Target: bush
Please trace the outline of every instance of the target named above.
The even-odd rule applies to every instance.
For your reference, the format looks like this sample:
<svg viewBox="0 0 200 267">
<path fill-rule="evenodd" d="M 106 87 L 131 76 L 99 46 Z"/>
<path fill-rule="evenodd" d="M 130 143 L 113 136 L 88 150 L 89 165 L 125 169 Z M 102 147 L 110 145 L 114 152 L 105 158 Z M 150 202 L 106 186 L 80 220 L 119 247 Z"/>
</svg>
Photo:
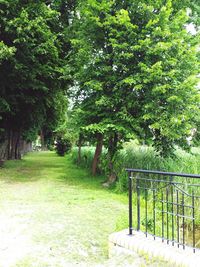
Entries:
<svg viewBox="0 0 200 267">
<path fill-rule="evenodd" d="M 70 151 L 72 146 L 71 141 L 67 138 L 63 137 L 59 137 L 56 141 L 56 151 L 59 156 L 63 156 Z"/>
</svg>

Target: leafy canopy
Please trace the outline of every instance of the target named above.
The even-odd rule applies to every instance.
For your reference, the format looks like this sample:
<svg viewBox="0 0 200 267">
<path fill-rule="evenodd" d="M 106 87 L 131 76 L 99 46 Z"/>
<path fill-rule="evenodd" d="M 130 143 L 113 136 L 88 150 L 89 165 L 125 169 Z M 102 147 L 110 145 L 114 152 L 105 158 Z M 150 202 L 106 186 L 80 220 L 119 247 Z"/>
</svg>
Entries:
<svg viewBox="0 0 200 267">
<path fill-rule="evenodd" d="M 187 2 L 169 1 L 107 1 L 88 0 L 81 2 L 76 20 L 74 24 L 75 34 L 72 42 L 74 49 L 73 68 L 76 85 L 76 106 L 81 109 L 82 127 L 92 133 L 100 132 L 106 135 L 118 134 L 119 139 L 123 140 L 132 133 L 141 139 L 145 138 L 151 140 L 157 151 L 164 156 L 170 154 L 175 144 L 186 146 L 186 138 L 195 124 L 195 118 L 199 112 L 199 92 L 196 86 L 198 81 L 197 76 L 199 65 L 198 54 L 199 34 L 193 35 L 187 32 L 185 25 L 191 21 L 186 10 Z"/>
</svg>

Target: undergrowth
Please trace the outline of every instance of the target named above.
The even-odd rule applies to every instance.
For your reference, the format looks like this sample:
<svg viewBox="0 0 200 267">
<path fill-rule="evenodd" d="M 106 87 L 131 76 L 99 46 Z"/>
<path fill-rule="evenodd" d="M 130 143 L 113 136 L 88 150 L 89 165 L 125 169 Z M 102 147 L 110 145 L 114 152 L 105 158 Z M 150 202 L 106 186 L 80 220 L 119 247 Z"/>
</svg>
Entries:
<svg viewBox="0 0 200 267">
<path fill-rule="evenodd" d="M 176 150 L 175 157 L 171 158 L 162 158 L 156 155 L 154 151 L 151 147 L 143 146 L 136 145 L 135 143 L 127 143 L 122 150 L 119 151 L 115 157 L 114 162 L 114 169 L 117 175 L 116 191 L 121 192 L 127 191 L 127 174 L 124 168 L 130 168 L 152 170 L 157 170 L 162 171 L 183 173 L 200 174 L 200 150 L 196 148 L 192 149 L 190 154 L 184 151 L 179 149 Z M 80 166 L 86 168 L 91 169 L 93 156 L 95 149 L 94 147 L 82 147 L 82 157 L 81 161 Z M 100 173 L 106 176 L 107 174 L 107 164 L 106 149 L 104 149 L 102 153 L 99 166 L 100 170 Z M 73 148 L 71 155 L 73 162 L 77 162 L 77 148 Z"/>
</svg>

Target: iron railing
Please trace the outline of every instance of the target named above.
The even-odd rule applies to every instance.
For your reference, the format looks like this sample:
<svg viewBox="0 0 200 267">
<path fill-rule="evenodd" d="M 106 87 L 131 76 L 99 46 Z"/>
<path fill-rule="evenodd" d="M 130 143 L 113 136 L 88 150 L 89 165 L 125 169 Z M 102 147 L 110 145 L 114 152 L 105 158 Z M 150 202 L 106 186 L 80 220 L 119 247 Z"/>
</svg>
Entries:
<svg viewBox="0 0 200 267">
<path fill-rule="evenodd" d="M 132 235 L 133 230 L 141 231 L 145 233 L 145 235 L 152 235 L 154 239 L 158 237 L 162 238 L 163 243 L 165 241 L 169 244 L 180 246 L 184 249 L 187 246 L 193 247 L 193 253 L 200 245 L 200 175 L 185 174 L 169 172 L 153 171 L 134 169 L 126 169 L 129 177 L 129 234 Z"/>
</svg>

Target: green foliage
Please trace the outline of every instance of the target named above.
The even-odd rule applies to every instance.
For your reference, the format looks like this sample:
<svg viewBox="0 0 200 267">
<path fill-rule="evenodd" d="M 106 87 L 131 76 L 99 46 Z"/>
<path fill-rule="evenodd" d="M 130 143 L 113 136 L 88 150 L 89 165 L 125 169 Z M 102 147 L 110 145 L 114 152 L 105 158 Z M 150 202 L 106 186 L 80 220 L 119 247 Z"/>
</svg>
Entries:
<svg viewBox="0 0 200 267">
<path fill-rule="evenodd" d="M 114 161 L 114 170 L 117 175 L 118 179 L 116 185 L 116 191 L 123 192 L 127 190 L 128 183 L 127 182 L 127 173 L 125 172 L 125 168 L 130 168 L 152 170 L 169 171 L 174 172 L 185 173 L 200 174 L 200 164 L 199 166 L 200 154 L 199 149 L 192 149 L 192 154 L 184 151 L 180 149 L 176 149 L 174 158 L 166 158 L 164 159 L 156 154 L 152 147 L 140 146 L 134 142 L 132 143 L 127 143 L 124 148 L 119 151 L 115 156 Z M 94 148 L 89 147 L 85 147 L 82 156 L 82 160 L 81 167 L 91 168 L 92 160 L 94 152 Z M 104 175 L 108 174 L 107 163 L 107 159 L 105 156 L 106 150 L 104 150 L 100 160 L 100 165 L 101 171 Z M 73 148 L 72 153 L 73 162 L 75 162 L 77 155 L 77 150 Z M 85 158 L 87 158 L 87 164 L 85 164 Z"/>
<path fill-rule="evenodd" d="M 68 61 L 67 56 L 70 50 L 69 41 L 68 22 L 63 19 L 62 9 L 63 1 L 28 1 L 0 1 L 0 22 L 1 26 L 0 35 L 0 78 L 1 82 L 0 87 L 1 94 L 0 103 L 0 127 L 6 132 L 12 129 L 19 132 L 22 139 L 33 141 L 42 128 L 45 138 L 49 139 L 53 132 L 64 120 L 66 109 L 66 90 L 70 83 L 69 78 L 68 71 L 66 67 Z M 67 7 L 69 13 L 71 13 L 70 7 Z"/>
<path fill-rule="evenodd" d="M 6 45 L 5 45 L 3 41 L 0 41 L 0 63 L 4 60 L 6 60 L 11 57 L 14 53 L 15 52 L 15 48 L 13 47 L 9 47 Z"/>
<path fill-rule="evenodd" d="M 62 131 L 67 128 L 69 137 L 73 142 L 81 136 L 95 144 L 97 134 L 102 134 L 104 138 L 104 146 L 108 149 L 109 161 L 114 161 L 115 155 L 125 141 L 134 138 L 150 143 L 161 157 L 167 157 L 173 153 L 176 144 L 186 149 L 187 145 L 186 138 L 190 135 L 191 129 L 198 128 L 199 108 L 199 89 L 197 89 L 199 64 L 199 34 L 193 35 L 187 32 L 186 25 L 193 22 L 194 27 L 198 28 L 199 22 L 197 15 L 200 9 L 197 0 L 179 0 L 175 1 L 169 0 L 145 1 L 79 0 L 21 1 L 2 0 L 0 4 L 0 89 L 1 93 L 0 102 L 0 128 L 4 129 L 5 134 L 11 130 L 19 132 L 24 139 L 32 141 L 41 129 L 48 142 L 53 139 L 54 131 Z M 66 93 L 71 98 L 74 106 L 67 122 L 65 109 L 67 109 Z"/>
<path fill-rule="evenodd" d="M 74 95 L 77 101 L 75 107 L 79 107 L 82 128 L 92 134 L 99 133 L 104 134 L 105 146 L 109 147 L 108 140 L 116 133 L 119 143 L 131 138 L 130 133 L 140 139 L 150 141 L 161 156 L 166 157 L 172 154 L 175 144 L 185 148 L 187 144 L 186 139 L 189 135 L 192 128 L 196 127 L 195 118 L 199 116 L 199 91 L 196 87 L 198 80 L 197 75 L 199 68 L 198 50 L 199 34 L 193 35 L 186 31 L 185 26 L 192 19 L 187 15 L 186 7 L 190 6 L 187 1 L 142 1 L 138 2 L 128 1 L 81 1 L 79 14 L 74 23 L 74 29 L 75 33 L 72 42 L 74 50 L 74 56 L 73 60 L 75 85 L 77 89 Z"/>
<path fill-rule="evenodd" d="M 69 139 L 65 137 L 58 137 L 56 140 L 56 151 L 59 156 L 64 156 L 65 154 L 70 152 L 72 145 Z"/>
<path fill-rule="evenodd" d="M 85 168 L 91 170 L 93 158 L 94 156 L 95 149 L 96 148 L 92 147 L 83 146 L 81 149 L 81 161 L 79 165 L 81 166 L 79 167 Z M 77 162 L 78 149 L 75 147 L 73 147 L 71 153 L 71 158 L 73 163 L 76 164 Z"/>
</svg>

